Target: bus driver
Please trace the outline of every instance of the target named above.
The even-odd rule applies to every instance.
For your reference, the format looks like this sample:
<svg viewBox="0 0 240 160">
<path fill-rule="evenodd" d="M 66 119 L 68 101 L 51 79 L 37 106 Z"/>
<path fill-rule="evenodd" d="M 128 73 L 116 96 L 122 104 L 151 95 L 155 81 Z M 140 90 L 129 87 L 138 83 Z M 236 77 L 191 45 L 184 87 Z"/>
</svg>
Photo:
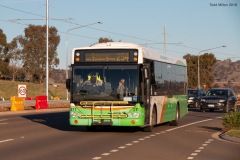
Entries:
<svg viewBox="0 0 240 160">
<path fill-rule="evenodd" d="M 125 88 L 124 85 L 125 79 L 121 79 L 120 83 L 119 81 L 119 87 L 118 85 L 117 92 L 118 94 L 120 99 L 123 99 L 124 92 Z"/>
</svg>

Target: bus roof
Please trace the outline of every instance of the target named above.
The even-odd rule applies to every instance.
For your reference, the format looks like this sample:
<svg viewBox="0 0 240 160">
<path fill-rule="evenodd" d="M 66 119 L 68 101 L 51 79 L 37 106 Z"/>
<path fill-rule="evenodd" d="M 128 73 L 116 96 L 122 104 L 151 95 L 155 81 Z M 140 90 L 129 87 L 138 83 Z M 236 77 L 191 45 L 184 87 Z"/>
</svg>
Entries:
<svg viewBox="0 0 240 160">
<path fill-rule="evenodd" d="M 83 50 L 102 49 L 138 49 L 139 53 L 139 63 L 142 63 L 142 59 L 144 58 L 152 60 L 160 61 L 172 64 L 183 65 L 181 66 L 186 66 L 186 60 L 181 58 L 176 57 L 165 54 L 160 53 L 160 52 L 143 46 L 136 44 L 132 43 L 120 42 L 109 42 L 105 43 L 100 43 L 93 45 L 89 47 L 75 48 L 74 47 L 73 52 L 76 50 Z"/>
</svg>

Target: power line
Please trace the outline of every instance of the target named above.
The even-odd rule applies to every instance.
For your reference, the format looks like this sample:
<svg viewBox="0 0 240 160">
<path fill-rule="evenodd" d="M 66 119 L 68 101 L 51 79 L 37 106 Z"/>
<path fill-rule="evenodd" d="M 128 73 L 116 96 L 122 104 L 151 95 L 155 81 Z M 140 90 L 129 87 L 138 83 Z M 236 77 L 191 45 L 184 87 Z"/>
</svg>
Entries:
<svg viewBox="0 0 240 160">
<path fill-rule="evenodd" d="M 3 21 L 9 23 L 13 23 L 22 25 L 27 26 L 28 26 L 28 24 L 17 22 L 6 20 L 0 20 L 1 21 Z"/>
<path fill-rule="evenodd" d="M 57 32 L 61 33 L 75 36 L 82 37 L 90 39 L 95 39 L 96 41 L 97 38 L 85 36 L 83 35 L 81 35 L 70 33 L 59 31 Z"/>
<path fill-rule="evenodd" d="M 34 15 L 40 17 L 44 17 L 44 18 L 46 17 L 38 14 L 37 14 L 25 11 L 17 9 L 11 7 L 5 6 L 0 4 L 1 7 L 13 10 L 20 12 L 25 13 L 32 15 Z"/>
<path fill-rule="evenodd" d="M 158 43 L 157 41 L 146 39 L 138 37 L 126 35 L 122 34 L 109 31 L 104 30 L 91 27 L 86 27 L 94 30 L 96 30 L 108 33 L 122 36 L 130 38 L 142 40 L 147 41 Z"/>
<path fill-rule="evenodd" d="M 45 16 L 29 12 L 21 10 L 6 6 L 2 5 L 0 5 L 0 7 L 6 8 L 9 9 L 20 12 L 36 16 L 41 17 L 43 17 L 44 19 L 11 19 L 10 21 L 25 20 L 45 20 L 45 19 Z M 68 23 L 70 23 L 65 20 L 67 19 L 60 19 L 52 18 L 48 18 L 52 20 L 60 21 Z M 71 20 L 73 19 L 69 19 L 67 20 Z"/>
</svg>

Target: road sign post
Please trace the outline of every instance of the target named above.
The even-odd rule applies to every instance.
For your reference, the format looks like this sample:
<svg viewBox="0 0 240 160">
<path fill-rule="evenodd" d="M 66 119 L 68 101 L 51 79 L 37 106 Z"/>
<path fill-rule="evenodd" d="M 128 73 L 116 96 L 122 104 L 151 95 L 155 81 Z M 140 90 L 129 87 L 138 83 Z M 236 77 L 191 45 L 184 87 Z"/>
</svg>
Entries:
<svg viewBox="0 0 240 160">
<path fill-rule="evenodd" d="M 26 85 L 18 85 L 18 97 L 25 97 L 26 99 L 27 90 Z"/>
</svg>

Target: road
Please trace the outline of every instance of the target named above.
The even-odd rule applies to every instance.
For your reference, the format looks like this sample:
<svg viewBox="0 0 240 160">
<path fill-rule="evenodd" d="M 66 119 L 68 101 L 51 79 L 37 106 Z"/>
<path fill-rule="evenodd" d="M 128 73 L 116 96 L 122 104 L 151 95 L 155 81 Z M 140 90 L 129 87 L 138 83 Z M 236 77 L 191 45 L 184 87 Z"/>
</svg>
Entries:
<svg viewBox="0 0 240 160">
<path fill-rule="evenodd" d="M 160 125 L 155 128 L 153 132 L 144 132 L 138 128 L 100 128 L 95 132 L 89 132 L 83 127 L 70 127 L 68 124 L 68 109 L 64 108 L 62 109 L 40 110 L 33 110 L 14 112 L 0 112 L 0 160 L 14 160 L 18 159 L 25 160 L 60 160 L 64 159 L 97 160 L 123 160 L 121 159 L 154 160 L 158 159 L 165 160 L 185 160 L 189 159 L 200 160 L 210 160 L 214 159 L 221 160 L 239 160 L 240 154 L 240 144 L 230 142 L 219 139 L 217 135 L 222 127 L 221 120 L 222 112 L 200 112 L 196 110 L 189 111 L 189 114 L 180 121 L 180 125 L 177 127 L 170 126 L 167 124 Z"/>
</svg>

